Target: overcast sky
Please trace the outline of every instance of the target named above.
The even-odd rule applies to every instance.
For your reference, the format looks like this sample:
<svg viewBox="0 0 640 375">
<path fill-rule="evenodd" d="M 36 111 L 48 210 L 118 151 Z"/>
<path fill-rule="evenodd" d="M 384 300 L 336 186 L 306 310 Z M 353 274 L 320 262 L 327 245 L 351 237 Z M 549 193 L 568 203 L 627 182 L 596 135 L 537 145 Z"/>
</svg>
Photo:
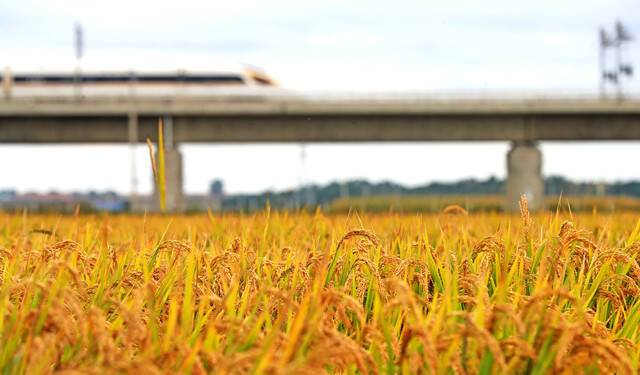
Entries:
<svg viewBox="0 0 640 375">
<path fill-rule="evenodd" d="M 85 65 L 104 68 L 117 67 L 175 66 L 180 68 L 218 66 L 221 61 L 251 64 L 265 69 L 285 88 L 304 91 L 417 91 L 516 92 L 595 94 L 598 87 L 597 30 L 601 25 L 610 28 L 618 17 L 636 34 L 640 36 L 640 6 L 637 1 L 452 1 L 300 1 L 121 1 L 48 1 L 22 0 L 0 2 L 0 65 L 26 69 L 74 67 L 72 24 L 79 21 L 85 30 Z M 346 145 L 308 145 L 303 166 L 300 145 L 183 145 L 187 192 L 205 191 L 211 178 L 223 178 L 229 192 L 290 188 L 302 181 L 323 182 L 353 178 L 386 179 L 412 184 L 469 177 L 503 176 L 507 143 L 457 144 L 410 144 Z M 0 189 L 12 187 L 25 191 L 112 189 L 126 193 L 130 186 L 130 154 L 127 146 L 5 146 L 0 146 Z M 628 167 L 630 160 L 640 160 L 640 143 L 543 144 L 545 174 L 561 174 L 577 179 L 598 180 L 640 179 L 640 169 Z M 146 149 L 139 147 L 137 155 L 141 192 L 151 189 Z M 636 42 L 625 51 L 625 56 L 640 69 L 640 43 Z M 639 78 L 625 83 L 628 92 L 640 92 Z"/>
</svg>

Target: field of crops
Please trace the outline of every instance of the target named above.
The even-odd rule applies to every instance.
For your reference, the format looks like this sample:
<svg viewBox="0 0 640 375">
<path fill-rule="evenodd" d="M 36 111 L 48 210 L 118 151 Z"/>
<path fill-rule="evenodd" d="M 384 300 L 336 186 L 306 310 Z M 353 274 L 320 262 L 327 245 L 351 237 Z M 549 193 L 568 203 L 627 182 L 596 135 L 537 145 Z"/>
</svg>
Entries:
<svg viewBox="0 0 640 375">
<path fill-rule="evenodd" d="M 498 195 L 468 195 L 464 196 L 450 195 L 406 195 L 404 196 L 371 196 L 340 198 L 329 204 L 328 211 L 336 213 L 346 213 L 353 209 L 363 212 L 392 212 L 409 213 L 413 212 L 436 213 L 451 205 L 459 205 L 469 212 L 500 212 L 504 210 L 505 197 Z M 640 212 L 640 199 L 635 197 L 613 196 L 546 196 L 544 203 L 545 209 L 550 211 L 583 212 L 604 212 L 633 211 Z"/>
<path fill-rule="evenodd" d="M 640 287 L 640 231 L 637 214 L 547 214 L 512 216 L 501 214 L 467 214 L 460 208 L 433 215 L 285 213 L 264 211 L 254 215 L 148 216 L 68 216 L 0 215 L 0 368 L 4 374 L 75 373 L 297 373 L 302 374 L 335 373 L 449 373 L 456 374 L 519 373 L 636 373 L 639 367 Z"/>
</svg>

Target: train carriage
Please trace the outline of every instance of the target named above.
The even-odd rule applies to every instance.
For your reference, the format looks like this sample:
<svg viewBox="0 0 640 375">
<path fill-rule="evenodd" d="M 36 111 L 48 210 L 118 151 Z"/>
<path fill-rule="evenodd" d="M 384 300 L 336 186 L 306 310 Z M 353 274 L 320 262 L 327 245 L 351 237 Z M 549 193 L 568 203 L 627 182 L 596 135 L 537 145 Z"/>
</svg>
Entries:
<svg viewBox="0 0 640 375">
<path fill-rule="evenodd" d="M 204 70 L 200 69 L 112 70 L 22 70 L 16 71 L 6 68 L 2 74 L 3 93 L 5 97 L 50 97 L 73 96 L 87 97 L 120 96 L 177 96 L 182 95 L 197 96 L 272 95 L 284 92 L 269 75 L 256 68 L 243 66 L 235 69 Z"/>
</svg>

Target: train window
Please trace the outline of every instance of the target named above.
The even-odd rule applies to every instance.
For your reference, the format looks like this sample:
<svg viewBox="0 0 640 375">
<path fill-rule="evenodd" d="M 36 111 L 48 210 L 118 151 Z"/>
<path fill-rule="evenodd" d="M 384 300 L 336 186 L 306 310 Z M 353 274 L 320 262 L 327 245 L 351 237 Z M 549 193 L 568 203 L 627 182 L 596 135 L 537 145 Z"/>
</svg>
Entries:
<svg viewBox="0 0 640 375">
<path fill-rule="evenodd" d="M 209 83 L 242 84 L 246 82 L 241 75 L 235 74 L 187 74 L 183 73 L 177 74 L 98 74 L 84 73 L 79 75 L 71 74 L 19 74 L 14 76 L 14 82 L 19 83 L 65 83 L 69 84 L 78 82 L 85 83 L 119 83 L 133 81 L 149 83 Z"/>
</svg>

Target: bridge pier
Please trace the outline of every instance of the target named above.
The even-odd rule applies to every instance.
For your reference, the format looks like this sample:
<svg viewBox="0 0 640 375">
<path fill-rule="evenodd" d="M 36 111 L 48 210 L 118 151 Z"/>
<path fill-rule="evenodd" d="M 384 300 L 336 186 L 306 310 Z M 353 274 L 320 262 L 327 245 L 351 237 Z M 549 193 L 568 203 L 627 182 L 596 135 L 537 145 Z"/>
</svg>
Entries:
<svg viewBox="0 0 640 375">
<path fill-rule="evenodd" d="M 183 212 L 185 208 L 185 203 L 183 193 L 183 176 L 182 165 L 183 163 L 181 151 L 176 147 L 172 147 L 170 148 L 165 148 L 164 154 L 165 160 L 165 172 L 166 194 L 166 206 L 167 212 Z M 159 194 L 157 186 L 154 180 L 153 205 L 156 211 L 159 211 Z M 158 160 L 158 156 L 156 151 L 156 160 Z"/>
<path fill-rule="evenodd" d="M 528 206 L 531 211 L 535 211 L 544 208 L 544 182 L 542 176 L 542 154 L 540 150 L 534 142 L 513 142 L 511 150 L 507 153 L 507 167 L 506 200 L 505 207 L 506 211 L 515 212 L 519 211 L 519 204 L 520 196 L 524 194 L 527 198 L 528 202 Z"/>
<path fill-rule="evenodd" d="M 183 212 L 185 208 L 184 196 L 183 195 L 183 172 L 182 170 L 183 160 L 181 151 L 176 146 L 165 150 L 165 165 L 166 187 L 167 188 L 166 197 L 167 210 L 170 212 Z"/>
<path fill-rule="evenodd" d="M 165 147 L 164 151 L 165 171 L 166 195 L 166 206 L 167 212 L 179 213 L 184 211 L 186 204 L 183 192 L 183 173 L 182 169 L 183 163 L 182 153 L 179 149 L 178 144 L 174 143 L 173 136 L 173 122 L 171 117 L 165 115 L 164 120 L 164 133 Z M 159 209 L 158 189 L 154 182 L 154 206 Z M 159 160 L 158 156 L 156 151 L 156 160 Z"/>
</svg>

